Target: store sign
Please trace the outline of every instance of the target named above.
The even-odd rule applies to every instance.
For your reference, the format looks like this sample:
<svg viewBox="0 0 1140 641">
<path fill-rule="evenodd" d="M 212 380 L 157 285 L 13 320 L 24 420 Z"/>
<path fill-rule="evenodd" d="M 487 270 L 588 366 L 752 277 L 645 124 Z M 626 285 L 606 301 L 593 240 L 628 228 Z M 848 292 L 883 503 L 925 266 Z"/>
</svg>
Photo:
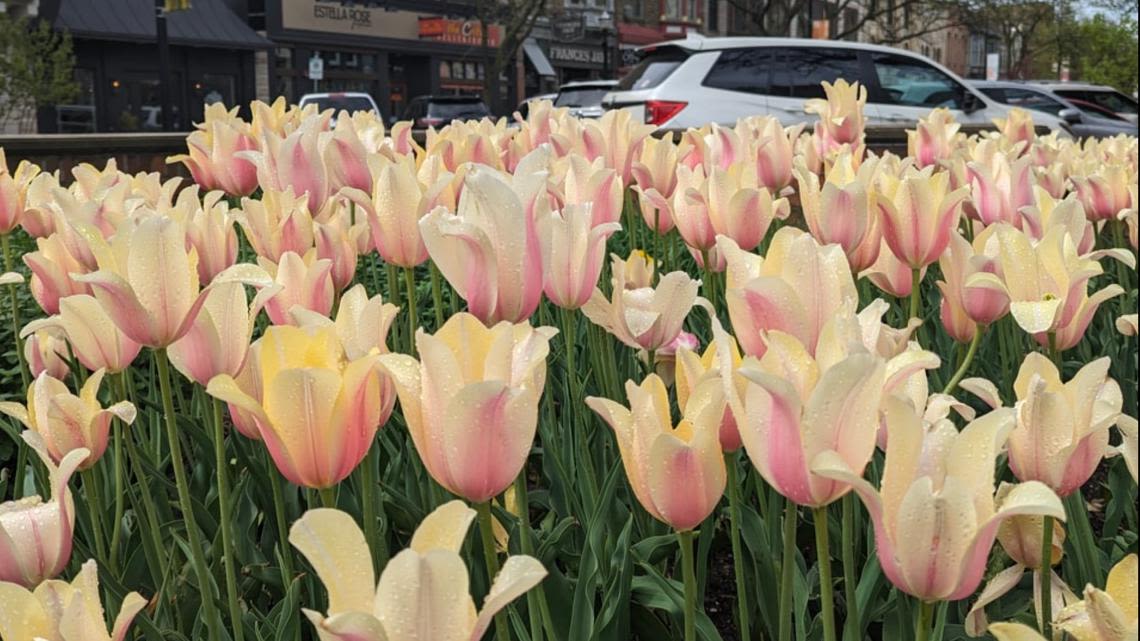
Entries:
<svg viewBox="0 0 1140 641">
<path fill-rule="evenodd" d="M 562 16 L 554 20 L 551 26 L 555 39 L 562 41 L 572 41 L 579 40 L 584 36 L 585 28 L 584 22 L 581 15 L 573 15 L 569 16 Z"/>
<path fill-rule="evenodd" d="M 605 63 L 605 52 L 603 48 L 597 47 L 580 46 L 557 44 L 552 43 L 547 53 L 548 57 L 552 62 L 561 66 L 573 66 L 602 67 Z"/>
<path fill-rule="evenodd" d="M 419 38 L 456 44 L 474 45 L 479 46 L 483 45 L 483 32 L 482 23 L 476 20 L 466 20 L 450 19 L 439 17 L 419 18 Z M 497 47 L 500 42 L 500 30 L 498 25 L 490 25 L 486 38 L 488 47 Z"/>
<path fill-rule="evenodd" d="M 418 38 L 418 20 L 420 14 L 408 11 L 391 11 L 360 5 L 346 5 L 342 2 L 319 0 L 290 0 L 280 3 L 282 14 L 282 27 L 287 30 L 314 31 L 359 36 L 412 39 Z"/>
</svg>

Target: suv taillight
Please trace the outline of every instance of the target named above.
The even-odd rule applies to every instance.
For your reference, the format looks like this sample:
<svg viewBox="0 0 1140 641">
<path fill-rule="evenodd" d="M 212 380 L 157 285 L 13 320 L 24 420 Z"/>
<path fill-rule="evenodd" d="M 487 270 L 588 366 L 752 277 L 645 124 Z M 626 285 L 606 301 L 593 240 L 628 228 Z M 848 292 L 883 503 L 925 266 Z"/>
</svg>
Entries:
<svg viewBox="0 0 1140 641">
<path fill-rule="evenodd" d="M 645 103 L 645 123 L 655 125 L 662 125 L 674 117 L 687 106 L 687 102 L 651 100 Z"/>
</svg>

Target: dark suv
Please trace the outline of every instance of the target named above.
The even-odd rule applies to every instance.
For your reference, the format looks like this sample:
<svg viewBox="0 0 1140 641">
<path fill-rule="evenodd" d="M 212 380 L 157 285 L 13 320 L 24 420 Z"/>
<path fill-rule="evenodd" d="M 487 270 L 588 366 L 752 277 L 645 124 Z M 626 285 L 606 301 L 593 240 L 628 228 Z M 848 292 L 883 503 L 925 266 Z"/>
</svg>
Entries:
<svg viewBox="0 0 1140 641">
<path fill-rule="evenodd" d="M 403 114 L 402 120 L 411 120 L 415 129 L 444 126 L 454 120 L 476 120 L 493 115 L 479 95 L 459 95 L 439 96 L 428 95 L 412 98 Z"/>
</svg>

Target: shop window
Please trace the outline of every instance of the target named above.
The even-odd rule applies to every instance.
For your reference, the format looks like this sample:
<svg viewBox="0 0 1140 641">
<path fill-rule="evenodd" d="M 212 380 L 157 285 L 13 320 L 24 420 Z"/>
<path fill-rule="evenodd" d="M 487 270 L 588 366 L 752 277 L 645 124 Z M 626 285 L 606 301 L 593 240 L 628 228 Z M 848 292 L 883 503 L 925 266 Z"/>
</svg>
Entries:
<svg viewBox="0 0 1140 641">
<path fill-rule="evenodd" d="M 162 131 L 162 119 L 161 88 L 157 77 L 149 74 L 139 73 L 129 73 L 108 79 L 108 114 L 107 123 L 109 131 Z M 183 104 L 181 89 L 182 87 L 180 74 L 173 72 L 170 84 L 173 129 L 179 131 L 187 129 L 189 124 L 184 119 L 179 105 Z"/>
<path fill-rule="evenodd" d="M 191 119 L 195 122 L 200 122 L 204 117 L 204 106 L 216 103 L 222 103 L 228 108 L 237 104 L 236 91 L 236 80 L 235 76 L 228 74 L 207 73 L 192 84 Z"/>
<path fill-rule="evenodd" d="M 58 133 L 92 133 L 96 131 L 95 80 L 95 73 L 93 69 L 78 68 L 74 69 L 74 79 L 77 86 L 75 97 L 71 104 L 56 105 L 57 127 Z"/>
</svg>

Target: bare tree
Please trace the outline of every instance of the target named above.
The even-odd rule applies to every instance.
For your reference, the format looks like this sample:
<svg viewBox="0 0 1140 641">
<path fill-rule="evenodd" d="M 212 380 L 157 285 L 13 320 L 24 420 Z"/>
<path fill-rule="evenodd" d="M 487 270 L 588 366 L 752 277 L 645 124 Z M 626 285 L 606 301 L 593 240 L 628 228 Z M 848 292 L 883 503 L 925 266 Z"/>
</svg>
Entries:
<svg viewBox="0 0 1140 641">
<path fill-rule="evenodd" d="M 982 0 L 969 7 L 969 23 L 971 27 L 1000 40 L 1004 61 L 1004 72 L 1007 77 L 1023 78 L 1030 74 L 1029 63 L 1035 55 L 1055 44 L 1040 38 L 1043 29 L 1052 25 L 1056 17 L 1055 7 L 1051 2 L 1038 0 Z"/>
<path fill-rule="evenodd" d="M 957 23 L 957 2 L 942 0 L 728 0 L 729 4 L 748 19 L 750 28 L 762 36 L 790 36 L 796 20 L 825 19 L 830 23 L 829 35 L 833 39 L 847 39 L 866 30 L 872 31 L 871 40 L 883 44 L 897 44 L 915 37 L 942 30 Z"/>
<path fill-rule="evenodd" d="M 532 30 L 536 20 L 546 5 L 546 0 L 476 0 L 476 14 L 480 22 L 484 55 L 484 96 L 494 111 L 501 111 L 501 74 Z M 491 27 L 497 23 L 500 30 L 498 45 L 492 53 L 489 39 Z"/>
</svg>

